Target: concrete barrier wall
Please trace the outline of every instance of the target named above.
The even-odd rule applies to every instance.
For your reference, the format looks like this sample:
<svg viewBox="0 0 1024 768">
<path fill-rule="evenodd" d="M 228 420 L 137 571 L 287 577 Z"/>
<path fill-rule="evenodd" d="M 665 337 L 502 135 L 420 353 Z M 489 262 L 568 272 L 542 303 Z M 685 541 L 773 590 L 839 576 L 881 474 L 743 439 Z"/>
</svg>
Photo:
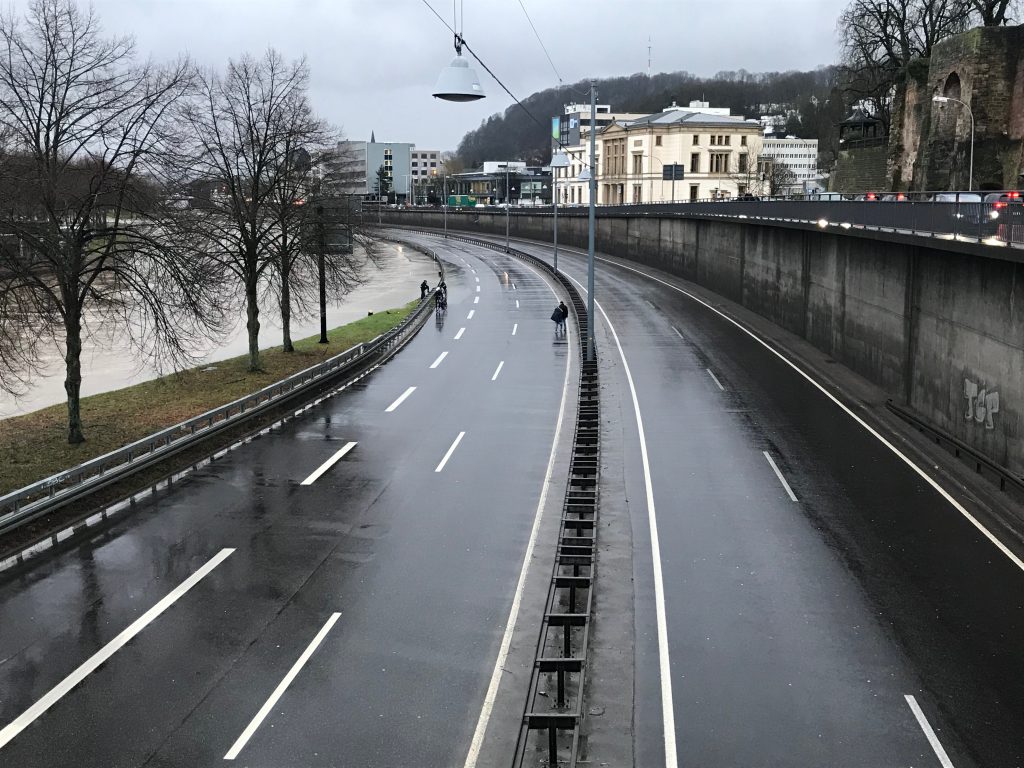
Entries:
<svg viewBox="0 0 1024 768">
<path fill-rule="evenodd" d="M 911 407 L 925 420 L 950 433 L 1018 474 L 1024 474 L 1024 306 L 1024 267 L 1007 256 L 951 252 L 920 245 L 807 229 L 788 228 L 731 221 L 649 217 L 605 216 L 597 220 L 597 250 L 688 279 L 742 305 L 803 338 L 855 372 L 883 388 L 895 401 Z M 506 218 L 501 214 L 460 213 L 449 217 L 449 228 L 504 235 Z M 551 217 L 526 215 L 511 217 L 511 235 L 545 241 L 551 238 Z M 587 222 L 585 216 L 559 219 L 559 243 L 586 248 Z M 388 214 L 394 223 L 440 228 L 438 212 L 394 212 Z"/>
</svg>

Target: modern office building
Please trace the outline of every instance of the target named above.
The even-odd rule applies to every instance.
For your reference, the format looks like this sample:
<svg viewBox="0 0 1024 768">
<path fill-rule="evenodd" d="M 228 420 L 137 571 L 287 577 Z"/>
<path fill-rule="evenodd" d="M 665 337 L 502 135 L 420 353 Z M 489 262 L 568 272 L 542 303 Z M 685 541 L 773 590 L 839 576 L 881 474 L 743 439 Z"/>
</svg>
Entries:
<svg viewBox="0 0 1024 768">
<path fill-rule="evenodd" d="M 377 142 L 372 135 L 370 142 L 348 141 L 339 142 L 334 150 L 325 154 L 323 160 L 325 184 L 336 194 L 361 195 L 366 196 L 378 194 L 378 172 L 382 167 L 390 183 L 391 190 L 400 198 L 404 199 L 409 195 L 412 178 L 412 154 L 415 144 L 395 142 Z"/>
<path fill-rule="evenodd" d="M 778 191 L 784 194 L 796 194 L 804 192 L 809 186 L 820 186 L 821 176 L 818 170 L 818 139 L 802 139 L 791 136 L 780 138 L 767 136 L 763 140 L 761 156 L 775 164 L 783 164 L 792 171 L 795 177 L 793 183 Z"/>
</svg>

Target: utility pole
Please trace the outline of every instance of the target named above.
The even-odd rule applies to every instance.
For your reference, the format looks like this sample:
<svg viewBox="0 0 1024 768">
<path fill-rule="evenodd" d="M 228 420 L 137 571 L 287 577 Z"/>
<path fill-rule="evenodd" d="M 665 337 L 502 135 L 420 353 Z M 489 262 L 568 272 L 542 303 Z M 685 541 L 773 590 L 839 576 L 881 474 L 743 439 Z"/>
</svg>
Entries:
<svg viewBox="0 0 1024 768">
<path fill-rule="evenodd" d="M 597 187 L 596 148 L 596 83 L 592 79 L 590 93 L 590 169 L 589 192 L 588 235 L 588 297 L 587 302 L 588 320 L 587 361 L 593 362 L 594 358 L 594 339 L 596 323 L 594 312 L 595 229 L 595 211 Z"/>
<path fill-rule="evenodd" d="M 509 175 L 510 167 L 510 162 L 506 161 L 505 165 L 506 169 L 506 183 L 505 192 L 506 214 L 506 253 L 510 252 L 510 210 L 511 202 Z"/>
</svg>

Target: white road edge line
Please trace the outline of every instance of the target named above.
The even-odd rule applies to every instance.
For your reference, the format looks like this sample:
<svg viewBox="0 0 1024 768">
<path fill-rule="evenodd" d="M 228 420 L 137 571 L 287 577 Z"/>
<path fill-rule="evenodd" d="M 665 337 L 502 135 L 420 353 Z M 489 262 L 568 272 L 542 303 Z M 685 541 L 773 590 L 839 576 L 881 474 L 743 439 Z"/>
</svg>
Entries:
<svg viewBox="0 0 1024 768">
<path fill-rule="evenodd" d="M 515 336 L 517 332 L 518 326 L 518 322 L 513 325 L 512 333 L 511 335 Z"/>
<path fill-rule="evenodd" d="M 491 381 L 495 381 L 498 377 L 504 365 L 504 361 L 500 361 L 494 373 L 491 378 Z"/>
<path fill-rule="evenodd" d="M 417 388 L 414 386 L 409 386 L 403 394 L 398 397 L 394 402 L 385 409 L 385 412 L 392 412 L 398 408 Z"/>
<path fill-rule="evenodd" d="M 571 359 L 567 354 L 562 396 L 548 463 L 530 535 L 525 552 L 509 615 L 482 707 L 463 768 L 476 768 L 485 735 L 507 660 L 514 631 L 521 605 L 529 568 L 534 552 L 553 475 L 557 448 L 562 428 L 568 394 Z M 557 299 L 557 293 L 548 285 Z M 513 327 L 513 336 L 517 326 Z"/>
<path fill-rule="evenodd" d="M 472 319 L 475 313 L 475 310 L 470 310 L 467 316 L 467 320 Z"/>
<path fill-rule="evenodd" d="M 448 351 L 443 351 L 429 367 L 431 369 L 436 369 L 440 364 L 444 360 L 448 353 Z"/>
<path fill-rule="evenodd" d="M 709 367 L 706 371 L 707 373 L 721 391 L 725 391 L 724 387 Z"/>
<path fill-rule="evenodd" d="M 998 549 L 1020 569 L 1024 572 L 1024 561 L 1014 553 L 935 480 L 919 466 L 830 392 L 826 388 L 784 355 L 739 322 L 699 297 L 666 281 L 637 269 L 603 258 L 597 258 L 598 261 L 630 271 L 648 278 L 684 295 L 720 316 L 740 330 L 782 361 L 817 389 L 870 434 L 880 442 L 915 472 Z M 581 252 L 565 249 L 572 254 L 585 255 Z"/>
<path fill-rule="evenodd" d="M 444 468 L 463 438 L 466 433 L 462 430 L 458 435 L 438 465 L 435 469 L 435 473 L 440 473 Z"/>
<path fill-rule="evenodd" d="M 0 750 L 46 711 L 99 667 L 109 660 L 113 655 L 218 566 L 222 562 L 235 551 L 232 547 L 221 550 L 201 567 L 97 652 L 0 731 Z"/>
<path fill-rule="evenodd" d="M 224 757 L 223 760 L 234 760 L 258 728 L 282 695 L 307 662 L 340 617 L 340 612 L 333 613 L 286 675 L 247 726 Z"/>
<path fill-rule="evenodd" d="M 792 489 L 768 451 L 762 451 L 763 454 L 790 498 L 795 502 L 798 500 Z"/>
<path fill-rule="evenodd" d="M 463 335 L 466 329 L 465 327 L 461 327 L 454 337 L 454 340 L 460 340 Z"/>
<path fill-rule="evenodd" d="M 665 761 L 666 768 L 674 768 L 678 766 L 670 656 L 668 642 L 664 583 L 652 479 L 641 410 L 630 368 L 617 333 L 602 305 L 595 300 L 595 305 L 603 317 L 615 341 L 629 386 L 638 428 L 645 487 L 651 543 L 659 658 Z M 586 290 L 581 283 L 565 273 L 585 294 Z"/>
<path fill-rule="evenodd" d="M 315 471 L 299 484 L 305 486 L 312 485 L 315 481 L 357 445 L 357 442 L 352 441 L 347 443 Z"/>
<path fill-rule="evenodd" d="M 905 699 L 926 736 L 941 765 L 945 768 L 954 768 L 953 764 L 916 700 L 914 696 L 907 694 Z"/>
</svg>

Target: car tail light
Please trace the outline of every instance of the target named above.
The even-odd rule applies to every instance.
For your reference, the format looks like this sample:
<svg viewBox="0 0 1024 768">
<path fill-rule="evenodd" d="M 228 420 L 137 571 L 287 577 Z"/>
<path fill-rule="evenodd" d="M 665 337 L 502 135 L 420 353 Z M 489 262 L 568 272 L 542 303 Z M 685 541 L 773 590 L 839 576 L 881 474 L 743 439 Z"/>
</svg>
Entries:
<svg viewBox="0 0 1024 768">
<path fill-rule="evenodd" d="M 902 193 L 898 193 L 896 197 L 897 202 L 898 201 L 904 201 L 907 199 L 905 194 Z"/>
<path fill-rule="evenodd" d="M 866 194 L 866 200 L 872 201 L 876 200 L 876 194 L 870 192 Z"/>
</svg>

